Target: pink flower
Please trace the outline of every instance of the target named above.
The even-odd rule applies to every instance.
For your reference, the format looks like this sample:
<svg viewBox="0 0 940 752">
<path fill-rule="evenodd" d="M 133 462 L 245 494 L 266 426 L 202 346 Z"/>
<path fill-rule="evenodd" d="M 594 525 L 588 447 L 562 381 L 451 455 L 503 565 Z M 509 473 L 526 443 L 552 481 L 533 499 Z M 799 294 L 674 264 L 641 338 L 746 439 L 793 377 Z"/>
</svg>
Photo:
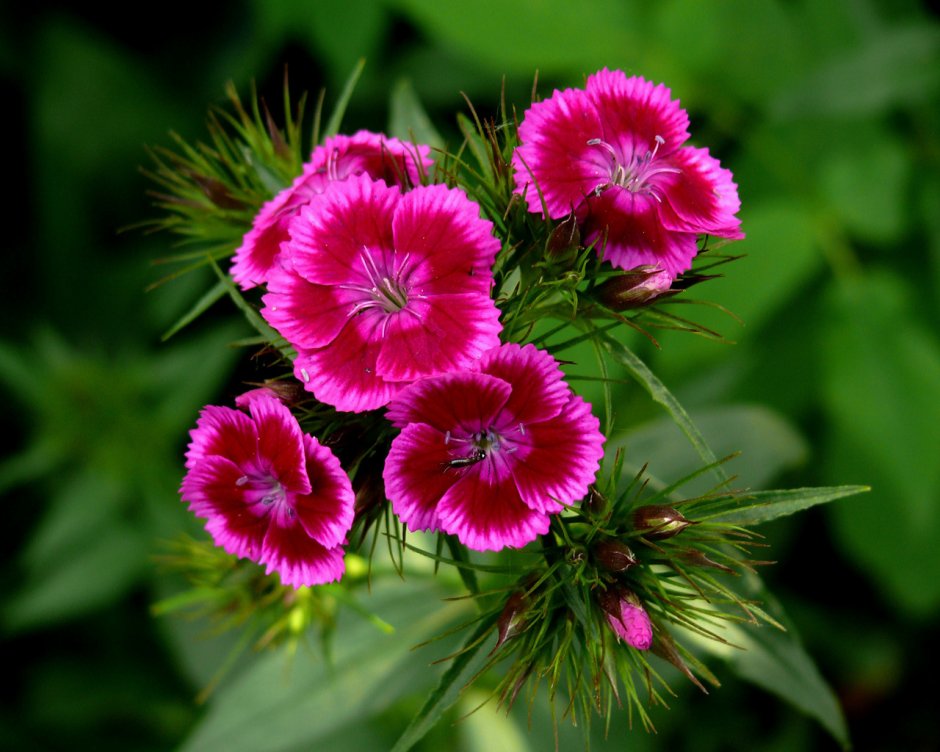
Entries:
<svg viewBox="0 0 940 752">
<path fill-rule="evenodd" d="M 501 243 L 492 235 L 492 224 L 480 217 L 479 208 L 462 191 L 439 185 L 419 187 L 406 193 L 364 177 L 354 177 L 337 184 L 302 209 L 290 228 L 290 241 L 284 245 L 283 268 L 272 272 L 262 315 L 297 351 L 293 372 L 318 399 L 341 410 L 357 412 L 381 407 L 406 385 L 420 378 L 464 369 L 499 342 L 499 312 L 490 297 L 492 265 Z"/>
<path fill-rule="evenodd" d="M 609 624 L 617 636 L 631 646 L 639 650 L 647 650 L 651 647 L 653 640 L 652 624 L 648 614 L 633 593 L 623 589 L 618 588 L 602 592 L 599 598 L 600 605 L 604 611 Z"/>
<path fill-rule="evenodd" d="M 585 89 L 556 90 L 548 100 L 531 105 L 518 129 L 520 141 L 513 158 L 517 191 L 525 197 L 531 212 L 542 212 L 542 197 L 550 217 L 559 218 L 576 213 L 585 243 L 596 243 L 599 254 L 618 268 L 629 269 L 642 265 L 657 266 L 672 278 L 689 268 L 697 250 L 697 235 L 708 234 L 728 238 L 743 238 L 736 215 L 740 205 L 733 177 L 707 150 L 683 145 L 688 140 L 688 115 L 671 96 L 670 89 L 618 71 L 602 70 L 587 78 Z"/>
<path fill-rule="evenodd" d="M 231 271 L 234 281 L 246 290 L 266 282 L 278 255 L 281 243 L 288 239 L 288 225 L 302 207 L 309 203 L 312 197 L 325 191 L 332 182 L 343 180 L 352 175 L 366 174 L 374 179 L 382 179 L 391 184 L 415 185 L 431 165 L 429 146 L 408 144 L 393 138 L 362 130 L 352 136 L 336 135 L 328 138 L 313 150 L 311 157 L 291 186 L 283 190 L 262 206 L 242 244 L 236 251 Z"/>
<path fill-rule="evenodd" d="M 267 566 L 267 573 L 277 572 L 284 584 L 296 587 L 336 581 L 344 574 L 343 545 L 353 521 L 354 496 L 349 480 L 331 451 L 303 432 L 290 411 L 273 396 L 257 393 L 248 403 L 249 414 L 228 407 L 206 406 L 201 413 L 186 454 L 187 472 L 181 484 L 181 496 L 195 515 L 206 520 L 206 528 L 216 543 L 230 553 Z"/>
<path fill-rule="evenodd" d="M 392 442 L 384 470 L 386 493 L 399 517 L 412 530 L 439 530 L 457 536 L 462 543 L 475 550 L 497 550 L 507 546 L 521 547 L 549 529 L 549 516 L 585 496 L 599 466 L 604 438 L 588 404 L 570 391 L 553 356 L 530 345 L 509 344 L 487 351 L 474 370 L 421 380 L 403 391 L 391 402 L 387 417 L 403 431 Z"/>
</svg>

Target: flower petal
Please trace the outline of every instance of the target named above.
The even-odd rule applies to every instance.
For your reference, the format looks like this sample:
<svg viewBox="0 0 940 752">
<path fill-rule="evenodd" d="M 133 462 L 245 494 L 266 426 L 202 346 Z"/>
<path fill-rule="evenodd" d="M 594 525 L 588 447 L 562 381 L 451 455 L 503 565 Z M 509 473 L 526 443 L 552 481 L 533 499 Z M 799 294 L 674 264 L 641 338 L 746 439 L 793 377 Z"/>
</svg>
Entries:
<svg viewBox="0 0 940 752">
<path fill-rule="evenodd" d="M 500 378 L 513 385 L 512 394 L 503 409 L 503 416 L 511 425 L 524 424 L 545 420 L 557 414 L 569 399 L 570 389 L 563 379 L 563 374 L 556 360 L 548 352 L 537 349 L 534 345 L 508 344 L 494 348 L 483 355 L 477 367 L 483 373 Z"/>
<path fill-rule="evenodd" d="M 557 512 L 584 497 L 594 479 L 603 455 L 604 436 L 599 429 L 599 421 L 592 413 L 589 405 L 580 396 L 571 395 L 569 400 L 557 416 L 545 421 L 527 425 L 525 434 L 513 438 L 519 449 L 509 457 L 513 459 L 510 465 L 515 484 L 524 503 L 534 510 L 550 513 Z"/>
<path fill-rule="evenodd" d="M 277 572 L 283 584 L 291 587 L 311 586 L 340 580 L 345 570 L 342 548 L 338 546 L 327 548 L 308 536 L 300 524 L 285 527 L 271 525 L 264 538 L 262 552 L 257 562 L 266 565 L 266 574 Z"/>
<path fill-rule="evenodd" d="M 598 253 L 617 268 L 630 269 L 643 265 L 658 266 L 673 277 L 689 269 L 697 251 L 696 234 L 670 231 L 663 227 L 659 215 L 659 204 L 649 195 L 614 187 L 585 203 L 579 210 L 579 217 L 584 223 L 585 243 L 597 242 Z"/>
<path fill-rule="evenodd" d="M 267 515 L 256 515 L 245 498 L 245 492 L 237 485 L 243 471 L 229 458 L 213 455 L 205 457 L 186 474 L 180 489 L 182 498 L 195 516 L 208 520 L 205 526 L 215 542 L 230 554 L 253 559 L 259 555 L 268 522 Z"/>
<path fill-rule="evenodd" d="M 437 507 L 437 516 L 441 530 L 457 536 L 464 545 L 475 550 L 499 550 L 506 547 L 522 547 L 549 530 L 549 516 L 532 509 L 522 502 L 513 483 L 501 483 L 490 470 L 490 463 L 482 462 L 473 467 L 479 467 L 480 471 L 463 475 L 441 499 Z"/>
<path fill-rule="evenodd" d="M 465 436 L 489 429 L 509 398 L 513 388 L 504 380 L 484 374 L 464 372 L 418 381 L 401 391 L 389 405 L 386 417 L 397 427 L 402 428 L 412 423 L 425 423 L 435 428 L 443 437 L 449 432 Z"/>
<path fill-rule="evenodd" d="M 595 107 L 604 130 L 594 135 L 608 143 L 629 161 L 635 156 L 640 156 L 655 149 L 658 137 L 664 141 L 659 150 L 661 156 L 678 149 L 689 137 L 688 129 L 689 121 L 687 112 L 681 108 L 678 100 L 672 100 L 670 89 L 661 84 L 655 85 L 640 77 L 628 77 L 620 70 L 611 71 L 605 68 L 588 77 L 585 89 Z"/>
<path fill-rule="evenodd" d="M 359 326 L 348 324 L 332 344 L 326 347 L 308 350 L 300 349 L 294 363 L 294 373 L 308 391 L 312 392 L 321 401 L 343 411 L 360 412 L 384 406 L 406 384 L 386 380 L 376 371 L 376 362 L 381 346 L 381 337 L 368 335 L 370 325 L 373 330 L 381 325 L 381 319 L 370 317 L 372 323 L 365 321 Z"/>
<path fill-rule="evenodd" d="M 739 239 L 744 237 L 739 229 L 740 221 L 735 215 L 740 208 L 737 186 L 730 171 L 721 167 L 720 163 L 710 155 L 708 149 L 688 147 L 678 150 L 669 160 L 681 170 L 675 181 L 662 191 L 664 200 L 660 210 L 660 216 L 665 227 L 675 231 L 710 234 L 730 238 Z"/>
<path fill-rule="evenodd" d="M 491 269 L 501 245 L 493 233 L 493 223 L 481 217 L 479 205 L 471 201 L 462 190 L 441 185 L 431 185 L 404 194 L 395 212 L 393 223 L 394 247 L 398 258 L 410 257 L 405 281 L 416 292 L 427 295 L 475 292 L 489 298 L 491 283 Z"/>
<path fill-rule="evenodd" d="M 206 457 L 214 455 L 227 457 L 237 465 L 242 466 L 253 461 L 257 453 L 258 434 L 254 422 L 243 412 L 226 407 L 208 405 L 203 408 L 197 421 L 196 428 L 190 431 L 191 440 L 186 453 L 185 466 L 190 469 L 194 467 Z"/>
<path fill-rule="evenodd" d="M 456 371 L 467 367 L 485 352 L 498 345 L 501 328 L 499 321 L 500 312 L 488 294 L 458 294 L 434 295 L 425 300 L 410 300 L 406 309 L 388 315 L 387 330 L 382 340 L 377 363 L 378 372 L 386 379 L 392 381 L 413 381 L 419 378 Z"/>
<path fill-rule="evenodd" d="M 293 502 L 299 522 L 309 536 L 324 546 L 330 547 L 342 544 L 353 523 L 355 498 L 350 481 L 333 452 L 319 443 L 313 436 L 304 435 L 306 469 L 312 489 L 309 494 L 295 496 Z"/>
<path fill-rule="evenodd" d="M 287 407 L 274 397 L 268 396 L 259 396 L 251 401 L 249 408 L 257 427 L 258 439 L 257 456 L 270 462 L 273 471 L 279 482 L 290 492 L 305 494 L 310 492 L 311 486 L 307 471 L 304 449 L 304 436 L 296 419 Z"/>
<path fill-rule="evenodd" d="M 285 247 L 293 271 L 308 281 L 320 285 L 361 285 L 369 283 L 368 270 L 363 267 L 363 248 L 374 254 L 384 253 L 394 248 L 391 224 L 394 210 L 401 192 L 397 186 L 387 186 L 384 182 L 374 181 L 367 176 L 354 176 L 340 182 L 333 183 L 327 191 L 312 200 L 290 224 L 290 240 Z"/>
<path fill-rule="evenodd" d="M 262 316 L 289 342 L 297 348 L 311 349 L 326 346 L 334 340 L 346 324 L 355 305 L 355 293 L 337 287 L 312 284 L 295 273 L 279 268 L 271 272 L 268 282 L 268 293 L 261 298 L 265 306 L 261 311 Z"/>
<path fill-rule="evenodd" d="M 383 475 L 386 495 L 391 502 L 393 510 L 411 531 L 439 529 L 436 510 L 437 503 L 455 481 L 455 476 L 449 472 L 446 464 L 450 457 L 444 435 L 439 431 L 424 423 L 413 423 L 405 428 L 392 442 L 385 464 Z"/>
<path fill-rule="evenodd" d="M 609 170 L 606 159 L 598 150 L 587 143 L 603 135 L 602 124 L 592 100 L 583 90 L 567 89 L 563 91 L 555 91 L 549 99 L 534 104 L 527 110 L 519 127 L 520 144 L 515 150 L 512 161 L 517 192 L 523 195 L 531 212 L 542 212 L 540 190 L 551 218 L 558 218 L 568 215 L 591 191 L 608 180 Z"/>
</svg>

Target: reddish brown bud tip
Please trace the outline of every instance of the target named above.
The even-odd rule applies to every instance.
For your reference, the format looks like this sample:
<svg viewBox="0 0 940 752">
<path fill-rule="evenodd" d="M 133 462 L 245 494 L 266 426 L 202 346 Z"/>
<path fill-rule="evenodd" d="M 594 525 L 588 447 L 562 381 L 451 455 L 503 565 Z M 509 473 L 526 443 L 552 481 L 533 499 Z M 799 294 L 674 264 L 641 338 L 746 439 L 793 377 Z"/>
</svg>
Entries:
<svg viewBox="0 0 940 752">
<path fill-rule="evenodd" d="M 497 622 L 497 641 L 493 649 L 495 651 L 508 639 L 516 634 L 524 624 L 524 614 L 528 604 L 528 600 L 524 592 L 518 590 L 509 597 Z"/>
<path fill-rule="evenodd" d="M 597 300 L 611 310 L 620 311 L 640 307 L 669 290 L 673 280 L 669 274 L 654 266 L 643 265 L 609 278 L 596 288 Z"/>
<path fill-rule="evenodd" d="M 637 559 L 629 547 L 618 540 L 603 540 L 594 546 L 593 551 L 594 556 L 599 565 L 611 572 L 622 572 L 637 564 Z"/>
<path fill-rule="evenodd" d="M 680 533 L 687 527 L 696 523 L 687 519 L 675 508 L 663 505 L 648 505 L 636 509 L 633 514 L 633 522 L 636 529 L 644 532 L 645 537 L 652 539 L 663 539 L 672 537 Z"/>
<path fill-rule="evenodd" d="M 580 232 L 574 215 L 569 215 L 553 229 L 546 243 L 546 255 L 555 260 L 574 260 L 580 248 Z"/>
</svg>

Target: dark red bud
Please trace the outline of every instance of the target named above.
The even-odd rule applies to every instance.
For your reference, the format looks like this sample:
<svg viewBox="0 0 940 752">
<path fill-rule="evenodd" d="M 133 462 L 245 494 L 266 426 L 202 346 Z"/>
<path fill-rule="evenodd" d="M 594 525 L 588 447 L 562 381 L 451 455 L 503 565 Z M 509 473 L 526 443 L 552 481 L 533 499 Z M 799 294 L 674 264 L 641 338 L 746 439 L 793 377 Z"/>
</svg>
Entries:
<svg viewBox="0 0 940 752">
<path fill-rule="evenodd" d="M 636 509 L 633 514 L 633 524 L 636 529 L 644 532 L 645 537 L 649 539 L 664 539 L 672 537 L 680 533 L 687 527 L 696 523 L 687 519 L 675 508 L 663 505 L 648 505 Z"/>
<path fill-rule="evenodd" d="M 594 546 L 593 553 L 598 564 L 607 570 L 615 573 L 622 572 L 637 564 L 637 559 L 629 547 L 625 544 L 617 540 L 603 540 Z"/>
<path fill-rule="evenodd" d="M 573 260 L 580 248 L 580 232 L 574 215 L 569 215 L 557 225 L 550 234 L 546 246 L 546 255 L 556 260 Z"/>
<path fill-rule="evenodd" d="M 597 287 L 595 291 L 598 301 L 611 310 L 620 311 L 640 307 L 668 291 L 671 285 L 672 279 L 656 266 L 643 265 L 609 278 Z"/>
</svg>

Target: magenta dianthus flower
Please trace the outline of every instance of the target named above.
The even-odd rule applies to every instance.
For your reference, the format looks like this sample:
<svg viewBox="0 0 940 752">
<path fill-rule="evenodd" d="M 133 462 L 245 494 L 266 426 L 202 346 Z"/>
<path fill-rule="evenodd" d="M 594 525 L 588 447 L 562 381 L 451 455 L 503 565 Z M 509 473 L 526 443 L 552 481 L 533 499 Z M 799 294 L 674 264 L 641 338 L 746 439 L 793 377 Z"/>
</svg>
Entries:
<svg viewBox="0 0 940 752">
<path fill-rule="evenodd" d="M 516 190 L 526 198 L 530 212 L 542 212 L 542 198 L 551 219 L 576 214 L 585 243 L 596 243 L 597 252 L 616 267 L 629 270 L 641 265 L 657 266 L 672 278 L 689 269 L 696 253 L 698 235 L 705 234 L 734 239 L 743 238 L 736 215 L 741 203 L 731 173 L 704 149 L 682 145 L 688 140 L 688 115 L 667 87 L 605 69 L 588 77 L 585 88 L 556 91 L 549 99 L 531 105 L 519 127 L 520 143 L 513 156 Z"/>
<path fill-rule="evenodd" d="M 290 241 L 284 245 L 283 267 L 271 272 L 262 315 L 297 351 L 293 372 L 320 401 L 344 411 L 358 412 L 384 406 L 399 390 L 419 378 L 465 369 L 487 350 L 499 344 L 499 312 L 491 298 L 492 265 L 501 243 L 492 235 L 492 225 L 462 191 L 442 185 L 422 186 L 402 194 L 400 188 L 359 176 L 338 183 L 305 206 L 290 227 Z"/>
<path fill-rule="evenodd" d="M 585 496 L 599 466 L 604 438 L 587 402 L 571 392 L 554 357 L 530 345 L 505 344 L 484 354 L 474 370 L 421 380 L 404 390 L 390 404 L 387 416 L 402 431 L 392 442 L 383 473 L 387 495 L 395 512 L 410 529 L 440 531 L 452 534 L 473 550 L 490 550 L 523 546 L 549 529 L 549 517 Z"/>
<path fill-rule="evenodd" d="M 278 572 L 282 583 L 296 588 L 339 580 L 344 571 L 343 545 L 354 518 L 354 495 L 349 480 L 333 453 L 308 434 L 304 434 L 289 409 L 273 396 L 257 394 L 248 401 L 249 414 L 228 407 L 206 406 L 201 413 L 186 454 L 187 472 L 181 484 L 181 496 L 196 516 L 207 520 L 206 528 L 216 543 L 230 553 L 267 566 L 267 573 Z"/>
<path fill-rule="evenodd" d="M 353 175 L 365 174 L 374 179 L 383 179 L 387 184 L 417 185 L 431 164 L 429 146 L 405 143 L 395 138 L 363 130 L 351 136 L 337 135 L 327 138 L 322 145 L 315 147 L 302 172 L 292 184 L 263 205 L 253 221 L 252 229 L 246 234 L 240 247 L 236 250 L 231 271 L 234 281 L 246 290 L 266 282 L 279 254 L 281 243 L 287 240 L 289 223 L 304 205 L 308 204 L 313 196 L 324 192 L 330 184 Z"/>
</svg>

